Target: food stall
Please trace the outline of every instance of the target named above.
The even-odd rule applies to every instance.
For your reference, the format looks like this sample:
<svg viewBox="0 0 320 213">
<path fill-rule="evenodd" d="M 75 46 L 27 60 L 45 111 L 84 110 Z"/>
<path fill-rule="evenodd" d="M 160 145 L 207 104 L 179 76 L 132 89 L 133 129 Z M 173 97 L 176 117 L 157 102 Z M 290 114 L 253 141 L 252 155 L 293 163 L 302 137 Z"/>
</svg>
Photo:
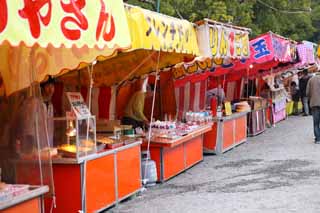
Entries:
<svg viewBox="0 0 320 213">
<path fill-rule="evenodd" d="M 230 101 L 234 101 L 228 97 L 228 92 L 225 86 L 226 80 L 226 76 L 231 72 L 237 73 L 234 69 L 234 65 L 236 61 L 242 61 L 248 58 L 250 54 L 249 47 L 249 35 L 250 29 L 230 25 L 206 19 L 198 22 L 197 31 L 199 39 L 199 48 L 203 59 L 199 58 L 190 63 L 185 63 L 183 67 L 190 76 L 185 77 L 180 74 L 184 72 L 177 72 L 178 68 L 174 71 L 178 74 L 176 82 L 177 92 L 181 91 L 183 87 L 185 88 L 190 84 L 197 82 L 201 82 L 204 78 L 206 81 L 205 91 L 200 95 L 204 96 L 205 102 L 204 108 L 209 107 L 214 117 L 213 122 L 212 130 L 204 134 L 203 149 L 204 153 L 215 153 L 220 154 L 246 141 L 247 127 L 247 114 L 250 109 L 245 103 L 239 103 L 238 108 L 246 108 L 232 113 Z M 178 108 L 182 115 L 185 110 L 189 111 L 184 101 L 178 102 L 184 104 Z M 214 92 L 217 99 L 212 98 L 210 102 L 209 92 Z M 229 93 L 236 93 L 235 88 Z M 223 108 L 226 113 L 222 114 Z M 223 95 L 227 92 L 227 96 Z M 202 73 L 204 71 L 208 72 Z"/>
<path fill-rule="evenodd" d="M 80 117 L 81 122 L 75 122 L 78 118 L 70 122 L 70 118 L 66 117 L 55 118 L 56 126 L 64 130 L 56 140 L 59 156 L 53 159 L 53 167 L 58 207 L 53 212 L 73 212 L 81 209 L 86 212 L 101 211 L 138 192 L 142 188 L 141 167 L 141 147 L 142 140 L 138 137 L 131 135 L 124 135 L 125 130 L 130 130 L 131 127 L 125 127 L 116 120 L 123 107 L 123 100 L 129 101 L 125 97 L 132 93 L 123 94 L 121 90 L 123 86 L 129 85 L 142 76 L 165 66 L 181 61 L 187 56 L 192 56 L 198 52 L 197 47 L 193 43 L 196 39 L 192 24 L 172 18 L 134 6 L 125 5 L 126 16 L 130 32 L 124 34 L 119 32 L 117 36 L 130 35 L 132 40 L 132 47 L 107 60 L 93 63 L 88 67 L 69 72 L 59 77 L 60 88 L 56 102 L 60 105 L 65 103 L 63 97 L 70 92 L 74 98 L 78 97 L 74 104 L 85 103 L 82 108 L 89 107 L 89 118 Z M 178 30 L 182 30 L 183 36 L 167 34 L 165 38 L 159 35 L 153 23 L 149 19 L 161 24 L 166 24 Z M 76 128 L 87 130 L 86 134 L 73 134 L 73 144 L 69 145 L 69 139 L 64 137 L 65 133 Z M 80 142 L 80 146 L 74 144 L 74 140 Z M 89 128 L 89 142 L 86 137 Z M 68 189 L 66 193 L 66 180 Z M 75 115 L 78 110 L 73 110 Z M 169 25 L 174 21 L 175 25 Z M 96 132 L 95 136 L 90 134 Z M 122 12 L 117 15 L 122 16 Z"/>
<path fill-rule="evenodd" d="M 97 132 L 96 116 L 92 115 L 83 98 L 80 92 L 66 92 L 70 108 L 67 108 L 66 117 L 54 117 L 55 132 L 54 137 L 54 144 L 57 150 L 57 154 L 52 158 L 57 207 L 53 212 L 73 212 L 81 209 L 85 212 L 90 212 L 101 211 L 140 191 L 141 187 L 140 152 L 141 141 L 137 139 L 121 136 L 115 131 L 112 136 L 100 133 L 100 128 Z M 97 127 L 101 128 L 101 124 Z M 130 179 L 126 178 L 130 175 Z"/>
<path fill-rule="evenodd" d="M 317 70 L 316 49 L 317 45 L 311 42 L 305 41 L 300 42 L 302 43 L 297 44 L 297 54 L 299 57 L 299 62 L 295 64 L 293 68 L 289 70 L 283 75 L 286 80 L 286 87 L 290 98 L 287 102 L 286 108 L 287 114 L 288 115 L 294 114 L 293 113 L 293 108 L 294 103 L 292 99 L 290 88 L 290 84 L 293 80 L 299 87 L 299 81 L 298 76 L 303 70 L 304 69 L 308 69 L 309 72 L 312 72 L 312 70 Z M 303 106 L 302 105 L 302 101 L 300 100 L 297 107 L 298 108 L 296 113 L 301 113 L 302 111 Z"/>
<path fill-rule="evenodd" d="M 6 96 L 1 101 L 1 121 L 6 121 L 9 114 L 15 120 L 7 122 L 2 122 L 1 133 L 1 152 L 5 159 L 1 159 L 1 164 L 3 181 L 14 184 L 1 184 L 1 200 L 0 204 L 1 212 L 91 212 L 100 210 L 129 196 L 139 190 L 141 186 L 140 173 L 140 141 L 127 139 L 121 141 L 121 146 L 113 149 L 108 149 L 108 141 L 97 146 L 95 132 L 95 117 L 91 116 L 79 119 L 73 115 L 54 120 L 66 128 L 60 128 L 61 135 L 66 136 L 68 132 L 76 135 L 65 141 L 58 141 L 59 147 L 49 147 L 46 114 L 42 111 L 44 107 L 39 94 L 40 89 L 37 83 L 43 81 L 47 75 L 55 76 L 64 74 L 72 70 L 77 70 L 91 65 L 94 60 L 102 61 L 115 55 L 118 49 L 124 51 L 130 47 L 131 43 L 127 21 L 122 1 L 112 2 L 108 0 L 96 0 L 86 4 L 61 3 L 58 7 L 53 7 L 49 1 L 41 4 L 35 8 L 21 2 L 13 4 L 4 4 L 1 10 L 7 10 L 8 19 L 1 19 L 0 42 L 1 68 L 0 72 Z M 46 14 L 40 16 L 40 10 L 44 7 L 48 7 Z M 80 20 L 78 25 L 78 20 L 71 18 L 75 12 Z M 87 133 L 84 141 L 83 134 L 84 128 Z M 22 137 L 18 141 L 10 136 Z M 18 27 L 21 33 L 15 33 Z M 78 131 L 73 130 L 71 123 Z M 60 145 L 66 141 L 68 145 Z M 31 16 L 35 12 L 38 16 Z M 23 89 L 33 85 L 30 89 Z M 52 181 L 56 187 L 54 191 Z M 129 173 L 132 178 L 128 180 Z"/>
<path fill-rule="evenodd" d="M 135 85 L 136 81 L 144 75 L 149 75 L 149 83 L 154 85 L 154 92 L 152 100 L 146 98 L 145 107 L 145 115 L 151 122 L 155 117 L 165 123 L 166 117 L 174 117 L 174 113 L 167 109 L 176 104 L 173 102 L 167 103 L 165 99 L 172 95 L 172 90 L 165 88 L 173 82 L 158 76 L 163 76 L 159 70 L 166 67 L 171 66 L 183 61 L 192 59 L 199 54 L 195 28 L 193 24 L 187 21 L 163 15 L 134 6 L 126 5 L 126 9 L 133 42 L 133 46 L 132 50 L 123 53 L 105 63 L 97 63 L 94 76 L 98 83 L 104 80 L 107 84 L 112 78 L 118 85 L 116 103 L 116 118 L 119 119 L 123 116 L 125 108 L 131 95 L 137 90 Z M 157 162 L 159 181 L 163 181 L 177 174 L 202 160 L 202 143 L 200 139 L 203 132 L 208 130 L 199 125 L 197 129 L 193 129 L 183 135 L 178 135 L 166 137 L 153 134 L 149 141 L 148 133 L 144 134 L 142 150 L 147 150 L 150 148 L 151 159 Z M 161 160 L 165 158 L 166 169 L 164 170 L 166 173 L 168 168 L 174 168 L 177 163 L 184 165 L 185 159 L 181 158 L 172 161 L 173 150 L 178 150 L 184 152 L 184 156 L 189 156 L 193 159 L 188 159 L 188 166 L 169 172 L 162 176 L 160 168 Z M 161 159 L 155 154 L 154 149 L 154 144 L 158 144 L 158 139 L 164 140 L 162 149 L 165 153 Z M 170 34 L 166 30 L 166 26 L 173 28 Z M 164 32 L 159 34 L 159 30 Z M 150 124 L 158 123 L 154 121 Z M 191 139 L 195 137 L 197 141 Z M 188 149 L 188 154 L 184 151 Z M 100 70 L 102 74 L 99 74 Z"/>
<path fill-rule="evenodd" d="M 125 9 L 132 39 L 132 48 L 123 51 L 116 56 L 105 61 L 90 64 L 88 68 L 81 69 L 59 76 L 56 98 L 57 109 L 66 102 L 63 97 L 71 91 L 76 104 L 88 102 L 86 104 L 82 104 L 83 108 L 89 107 L 90 114 L 85 119 L 80 115 L 81 119 L 65 116 L 55 118 L 55 125 L 60 131 L 55 140 L 57 144 L 58 156 L 53 158 L 53 169 L 57 200 L 57 207 L 53 212 L 75 212 L 80 209 L 86 212 L 100 211 L 115 204 L 139 191 L 141 187 L 141 173 L 140 148 L 142 141 L 139 137 L 133 137 L 133 135 L 123 136 L 117 134 L 118 130 L 122 131 L 124 127 L 114 119 L 119 119 L 128 97 L 134 91 L 121 89 L 134 84 L 135 80 L 158 69 L 184 60 L 185 57 L 192 57 L 198 53 L 194 28 L 191 23 L 159 14 L 137 7 L 125 5 Z M 160 24 L 165 24 L 181 31 L 182 35 L 172 35 L 168 33 L 166 38 L 158 34 L 153 22 L 149 22 L 149 18 Z M 86 133 L 74 134 L 71 140 L 66 137 L 66 133 L 72 133 L 75 128 L 86 129 Z M 119 33 L 116 35 L 129 35 L 129 33 Z M 86 137 L 89 127 L 89 142 Z M 76 114 L 77 110 L 73 110 L 72 114 Z M 96 136 L 90 134 L 96 132 Z M 70 145 L 68 141 L 74 141 Z M 123 13 L 118 12 L 119 16 Z M 150 30 L 148 34 L 144 33 Z"/>
<path fill-rule="evenodd" d="M 281 86 L 280 78 L 273 78 L 276 76 L 280 76 L 281 73 L 293 67 L 297 61 L 296 46 L 296 42 L 293 41 L 271 32 L 261 35 L 254 39 L 250 40 L 250 48 L 251 54 L 250 59 L 243 64 L 239 63 L 239 66 L 245 68 L 238 72 L 242 72 L 246 79 L 250 79 L 257 90 L 251 95 L 256 96 L 260 96 L 263 92 L 267 102 L 267 108 L 262 108 L 258 111 L 253 111 L 249 117 L 253 118 L 257 121 L 262 121 L 264 116 L 270 124 L 274 124 L 286 118 L 286 95 L 284 87 Z M 255 127 L 249 127 L 249 129 L 258 129 Z M 253 135 L 260 133 L 253 131 Z M 266 112 L 266 114 L 262 113 L 261 110 Z M 259 122 L 250 122 L 252 124 Z M 274 77 L 267 77 L 272 76 Z"/>
<path fill-rule="evenodd" d="M 252 71 L 263 75 L 262 79 L 263 78 L 270 88 L 272 105 L 270 105 L 271 111 L 271 124 L 275 124 L 280 121 L 286 119 L 286 104 L 287 94 L 284 87 L 280 76 L 281 72 L 285 71 L 292 67 L 294 62 L 296 62 L 297 58 L 296 51 L 296 44 L 295 42 L 280 36 L 271 32 L 261 36 L 251 41 L 254 48 L 254 55 L 252 56 L 256 58 L 256 64 L 253 64 Z M 262 44 L 264 48 L 261 49 Z"/>
<path fill-rule="evenodd" d="M 190 113 L 190 119 L 186 123 L 169 121 L 157 121 L 152 124 L 150 144 L 149 143 L 149 148 L 151 159 L 155 161 L 157 170 L 158 182 L 164 182 L 202 161 L 203 159 L 202 151 L 203 147 L 203 135 L 211 129 L 212 116 L 207 112 Z M 147 150 L 148 146 L 148 141 L 146 140 L 143 145 L 143 149 Z M 198 121 L 195 121 L 191 113 L 200 118 L 194 118 Z"/>
</svg>

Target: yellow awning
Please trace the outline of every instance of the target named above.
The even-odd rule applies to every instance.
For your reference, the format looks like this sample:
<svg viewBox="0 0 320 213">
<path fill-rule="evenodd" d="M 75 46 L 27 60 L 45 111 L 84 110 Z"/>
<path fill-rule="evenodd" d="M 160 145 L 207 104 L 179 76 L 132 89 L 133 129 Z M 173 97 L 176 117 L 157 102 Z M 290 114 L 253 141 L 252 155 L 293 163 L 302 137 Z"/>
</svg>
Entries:
<svg viewBox="0 0 320 213">
<path fill-rule="evenodd" d="M 27 1 L 13 0 L 11 1 L 3 1 L 0 6 L 0 70 L 6 90 L 6 94 L 8 95 L 16 91 L 27 87 L 34 81 L 42 81 L 46 75 L 57 75 L 65 72 L 70 69 L 78 69 L 95 60 L 104 60 L 115 55 L 117 50 L 124 50 L 130 48 L 131 42 L 128 25 L 122 0 L 85 0 L 72 3 L 74 1 L 33 1 L 28 4 L 23 3 Z"/>
<path fill-rule="evenodd" d="M 200 54 L 197 42 L 195 25 L 187 21 L 168 16 L 140 8 L 135 6 L 125 5 L 125 7 L 132 43 L 132 48 L 120 53 L 115 57 L 99 63 L 94 68 L 94 77 L 95 85 L 105 85 L 109 86 L 123 81 L 132 79 L 156 70 L 158 64 L 159 68 L 171 66 L 183 61 L 187 58 L 192 58 Z M 78 80 L 73 72 L 62 77 L 69 82 Z M 84 71 L 81 80 L 87 85 L 88 77 Z"/>
</svg>

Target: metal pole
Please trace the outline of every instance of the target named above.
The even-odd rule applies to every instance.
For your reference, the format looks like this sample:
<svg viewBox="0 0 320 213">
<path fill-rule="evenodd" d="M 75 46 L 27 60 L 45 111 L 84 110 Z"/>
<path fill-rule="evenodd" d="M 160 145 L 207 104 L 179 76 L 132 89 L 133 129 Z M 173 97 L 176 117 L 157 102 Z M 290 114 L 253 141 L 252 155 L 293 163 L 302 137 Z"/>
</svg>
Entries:
<svg viewBox="0 0 320 213">
<path fill-rule="evenodd" d="M 160 1 L 162 0 L 157 0 L 156 7 L 157 12 L 159 13 L 160 11 Z"/>
</svg>

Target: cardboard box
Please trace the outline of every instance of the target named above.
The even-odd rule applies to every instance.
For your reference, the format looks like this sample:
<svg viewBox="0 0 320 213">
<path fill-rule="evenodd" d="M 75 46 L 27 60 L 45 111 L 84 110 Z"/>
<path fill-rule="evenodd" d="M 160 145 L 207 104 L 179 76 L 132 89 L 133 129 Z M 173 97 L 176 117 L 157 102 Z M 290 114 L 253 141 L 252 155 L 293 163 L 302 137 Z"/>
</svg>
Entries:
<svg viewBox="0 0 320 213">
<path fill-rule="evenodd" d="M 258 110 L 266 107 L 267 105 L 267 99 L 265 99 L 261 97 L 254 96 L 250 96 L 248 100 L 249 105 L 250 105 L 252 110 Z"/>
<path fill-rule="evenodd" d="M 121 130 L 121 131 L 133 129 L 131 125 L 121 125 L 121 124 L 120 120 L 98 120 L 96 126 L 97 132 L 108 133 L 114 133 L 116 131 Z"/>
<path fill-rule="evenodd" d="M 115 127 L 120 127 L 121 122 L 119 121 L 121 120 L 104 120 L 100 119 L 102 120 L 97 120 L 96 129 L 97 132 L 108 132 L 113 133 L 115 129 Z"/>
</svg>

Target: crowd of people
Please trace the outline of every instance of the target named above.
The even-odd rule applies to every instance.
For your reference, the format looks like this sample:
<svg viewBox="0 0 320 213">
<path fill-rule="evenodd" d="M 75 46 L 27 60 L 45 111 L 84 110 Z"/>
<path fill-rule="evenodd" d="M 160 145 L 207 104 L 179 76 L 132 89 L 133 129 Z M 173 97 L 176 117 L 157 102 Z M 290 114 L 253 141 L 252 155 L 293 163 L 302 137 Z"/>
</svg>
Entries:
<svg viewBox="0 0 320 213">
<path fill-rule="evenodd" d="M 294 101 L 293 112 L 295 115 L 299 115 L 298 106 L 299 101 L 301 101 L 303 105 L 303 116 L 307 116 L 312 115 L 313 119 L 315 142 L 316 144 L 320 144 L 320 76 L 319 72 L 316 74 L 310 75 L 307 69 L 305 69 L 299 73 L 299 82 L 293 81 L 291 82 L 290 87 L 292 98 L 293 103 Z"/>
</svg>

